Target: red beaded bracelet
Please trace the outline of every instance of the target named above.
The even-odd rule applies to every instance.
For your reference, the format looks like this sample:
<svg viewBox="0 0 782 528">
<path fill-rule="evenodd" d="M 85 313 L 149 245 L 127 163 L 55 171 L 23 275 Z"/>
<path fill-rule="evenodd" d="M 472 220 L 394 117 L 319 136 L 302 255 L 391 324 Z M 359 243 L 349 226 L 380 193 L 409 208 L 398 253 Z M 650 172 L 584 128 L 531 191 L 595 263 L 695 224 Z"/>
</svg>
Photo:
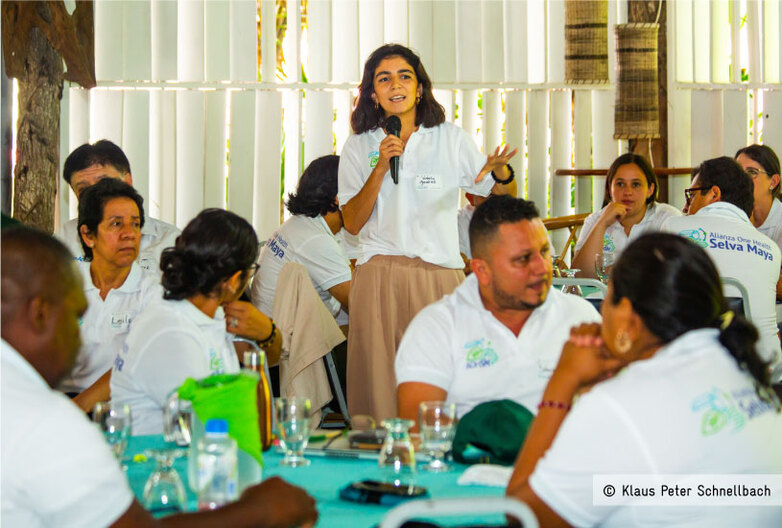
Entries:
<svg viewBox="0 0 782 528">
<path fill-rule="evenodd" d="M 544 400 L 539 403 L 538 409 L 547 408 L 552 408 L 564 410 L 569 411 L 572 405 L 561 402 L 556 401 Z"/>
</svg>

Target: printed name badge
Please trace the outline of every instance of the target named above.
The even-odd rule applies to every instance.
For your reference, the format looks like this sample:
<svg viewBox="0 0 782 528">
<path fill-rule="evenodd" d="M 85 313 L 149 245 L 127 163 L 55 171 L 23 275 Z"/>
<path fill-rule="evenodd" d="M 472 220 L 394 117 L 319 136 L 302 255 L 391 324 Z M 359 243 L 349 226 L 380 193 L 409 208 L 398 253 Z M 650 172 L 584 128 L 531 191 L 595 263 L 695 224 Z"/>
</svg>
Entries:
<svg viewBox="0 0 782 528">
<path fill-rule="evenodd" d="M 122 332 L 127 331 L 130 324 L 132 320 L 131 312 L 119 312 L 111 314 L 110 319 L 110 327 L 117 332 Z"/>
<path fill-rule="evenodd" d="M 442 188 L 442 183 L 441 176 L 436 174 L 417 174 L 416 177 L 416 190 L 438 190 Z"/>
</svg>

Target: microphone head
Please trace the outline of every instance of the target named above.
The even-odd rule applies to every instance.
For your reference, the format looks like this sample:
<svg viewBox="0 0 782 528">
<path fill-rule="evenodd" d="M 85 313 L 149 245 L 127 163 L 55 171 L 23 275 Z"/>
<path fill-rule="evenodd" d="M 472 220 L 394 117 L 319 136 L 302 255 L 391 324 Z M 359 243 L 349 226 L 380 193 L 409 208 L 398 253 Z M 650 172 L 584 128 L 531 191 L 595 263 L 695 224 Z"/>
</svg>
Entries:
<svg viewBox="0 0 782 528">
<path fill-rule="evenodd" d="M 395 136 L 399 137 L 401 130 L 401 122 L 398 116 L 393 115 L 388 117 L 385 124 L 385 131 L 389 134 L 395 135 Z"/>
</svg>

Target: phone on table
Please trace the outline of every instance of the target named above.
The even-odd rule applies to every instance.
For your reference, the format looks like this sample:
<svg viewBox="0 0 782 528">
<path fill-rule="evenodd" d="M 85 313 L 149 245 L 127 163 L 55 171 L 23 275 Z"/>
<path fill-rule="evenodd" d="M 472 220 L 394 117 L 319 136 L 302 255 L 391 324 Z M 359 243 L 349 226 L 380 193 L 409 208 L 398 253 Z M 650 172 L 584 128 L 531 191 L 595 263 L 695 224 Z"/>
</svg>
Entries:
<svg viewBox="0 0 782 528">
<path fill-rule="evenodd" d="M 341 499 L 355 502 L 381 504 L 382 505 L 395 505 L 409 499 L 428 497 L 428 490 L 424 487 L 403 485 L 399 486 L 389 483 L 371 480 L 364 480 L 362 481 L 354 482 L 345 487 L 340 490 L 339 495 Z"/>
</svg>

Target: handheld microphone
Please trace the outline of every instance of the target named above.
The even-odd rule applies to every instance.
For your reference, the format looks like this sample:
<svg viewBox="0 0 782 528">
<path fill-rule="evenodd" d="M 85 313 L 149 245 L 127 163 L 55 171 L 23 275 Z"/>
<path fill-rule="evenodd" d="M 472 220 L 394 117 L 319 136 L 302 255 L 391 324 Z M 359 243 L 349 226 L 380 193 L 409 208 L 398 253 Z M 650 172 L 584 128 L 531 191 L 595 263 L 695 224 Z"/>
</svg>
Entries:
<svg viewBox="0 0 782 528">
<path fill-rule="evenodd" d="M 397 116 L 391 115 L 386 121 L 385 130 L 388 134 L 395 135 L 396 137 L 400 137 L 401 129 L 401 121 Z M 394 184 L 398 184 L 399 158 L 398 156 L 393 156 L 390 160 L 390 170 L 392 179 Z"/>
</svg>

